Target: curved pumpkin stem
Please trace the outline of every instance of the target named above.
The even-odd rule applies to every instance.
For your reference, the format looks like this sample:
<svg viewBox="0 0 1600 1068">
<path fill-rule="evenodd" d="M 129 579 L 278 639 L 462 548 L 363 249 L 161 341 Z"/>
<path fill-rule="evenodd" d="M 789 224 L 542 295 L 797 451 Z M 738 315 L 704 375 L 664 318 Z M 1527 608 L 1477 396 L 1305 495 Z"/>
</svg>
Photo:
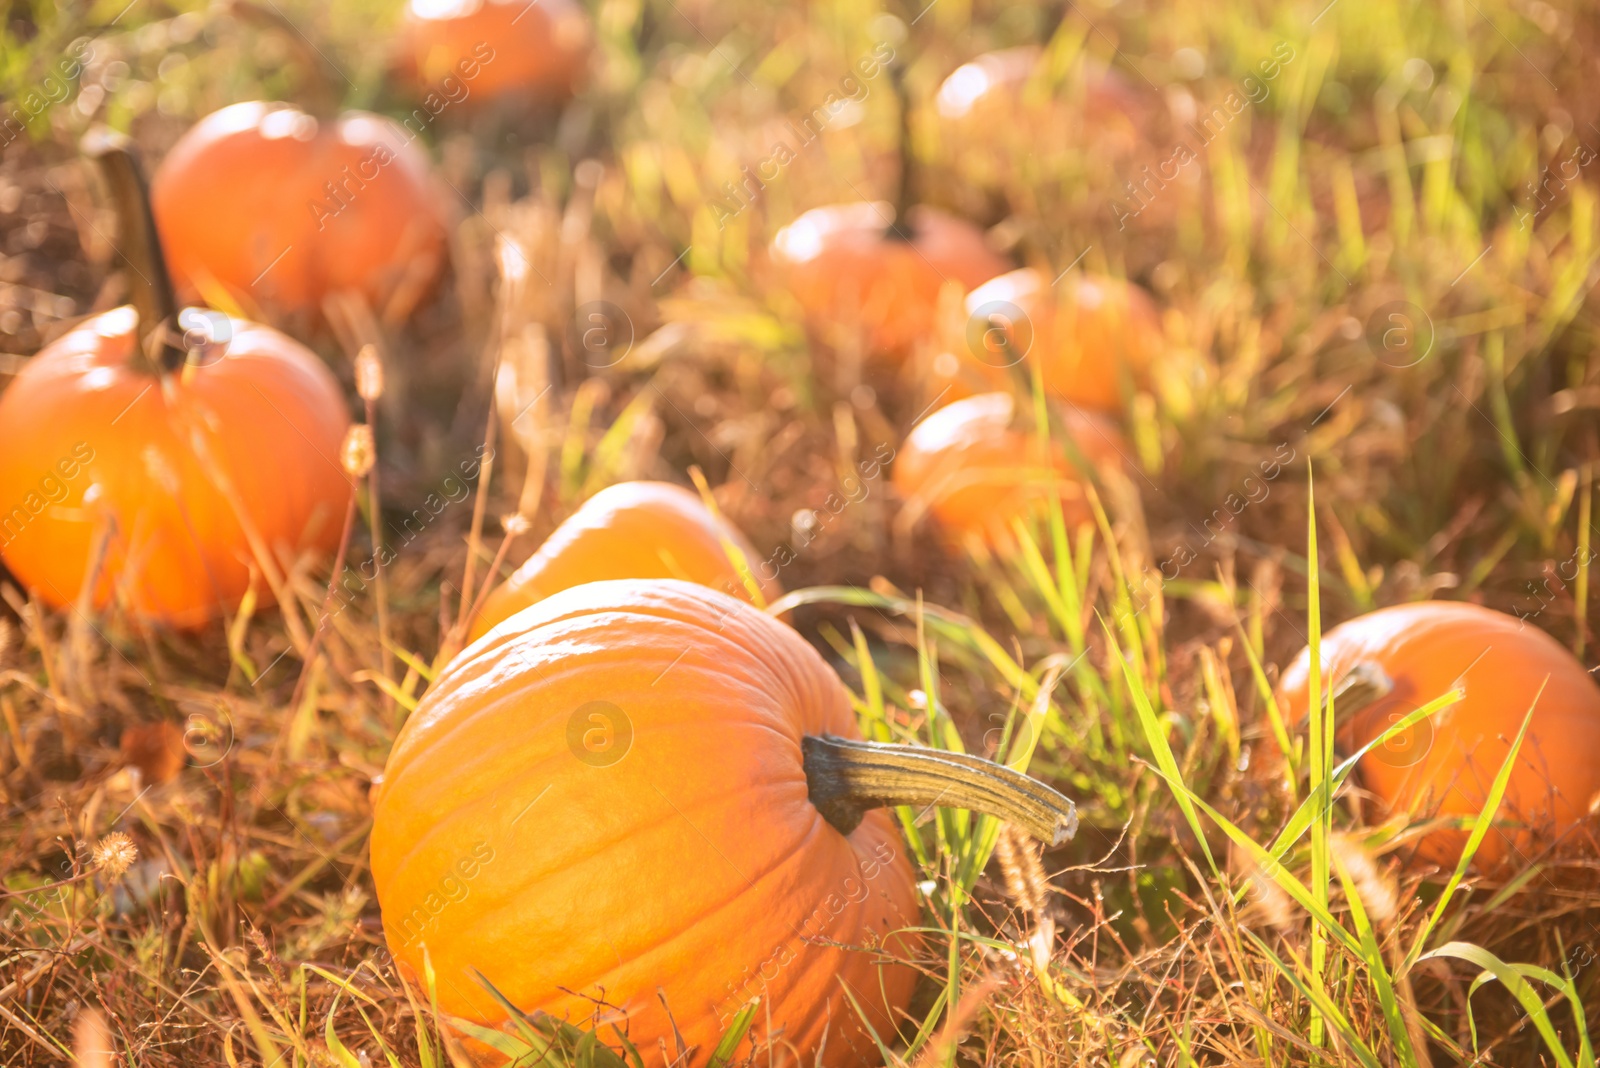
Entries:
<svg viewBox="0 0 1600 1068">
<path fill-rule="evenodd" d="M 897 183 L 892 205 L 895 220 L 887 227 L 885 236 L 891 240 L 912 241 L 914 236 L 908 216 L 914 201 L 914 186 L 915 166 L 911 119 L 912 109 L 910 96 L 904 80 L 905 64 L 897 57 L 891 64 L 889 71 L 890 80 L 899 110 L 898 155 L 898 168 Z"/>
<path fill-rule="evenodd" d="M 807 779 L 809 799 L 829 823 L 845 835 L 856 829 L 867 809 L 905 805 L 939 805 L 984 813 L 1010 821 L 1049 845 L 1059 844 L 1075 835 L 1079 823 L 1074 803 L 1053 789 L 1009 767 L 974 756 L 907 745 L 849 740 L 827 735 L 802 738 L 803 765 Z"/>
<path fill-rule="evenodd" d="M 319 118 L 331 117 L 338 109 L 342 95 L 333 76 L 344 77 L 293 22 L 275 9 L 271 10 L 246 0 L 229 0 L 225 8 L 230 16 L 249 26 L 281 35 L 304 72 L 303 92 L 309 103 L 308 111 Z"/>
<path fill-rule="evenodd" d="M 80 143 L 81 152 L 98 165 L 109 191 L 118 227 L 118 256 L 126 270 L 132 301 L 139 314 L 139 353 L 154 373 L 175 371 L 186 355 L 172 340 L 178 307 L 149 200 L 148 188 L 133 141 L 125 135 L 101 126 L 88 131 Z"/>
</svg>

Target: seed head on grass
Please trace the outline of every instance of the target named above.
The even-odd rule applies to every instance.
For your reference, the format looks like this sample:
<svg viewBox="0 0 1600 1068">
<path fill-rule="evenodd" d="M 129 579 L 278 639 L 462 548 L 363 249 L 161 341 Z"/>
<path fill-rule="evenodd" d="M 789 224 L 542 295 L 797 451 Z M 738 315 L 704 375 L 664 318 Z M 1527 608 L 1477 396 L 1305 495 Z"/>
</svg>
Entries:
<svg viewBox="0 0 1600 1068">
<path fill-rule="evenodd" d="M 376 447 L 371 427 L 364 424 L 353 424 L 347 431 L 341 450 L 341 463 L 346 474 L 353 479 L 363 478 L 369 473 L 375 463 Z"/>
<path fill-rule="evenodd" d="M 119 882 L 139 856 L 137 846 L 127 834 L 118 831 L 109 833 L 98 841 L 92 851 L 92 860 L 95 866 L 108 882 Z"/>
</svg>

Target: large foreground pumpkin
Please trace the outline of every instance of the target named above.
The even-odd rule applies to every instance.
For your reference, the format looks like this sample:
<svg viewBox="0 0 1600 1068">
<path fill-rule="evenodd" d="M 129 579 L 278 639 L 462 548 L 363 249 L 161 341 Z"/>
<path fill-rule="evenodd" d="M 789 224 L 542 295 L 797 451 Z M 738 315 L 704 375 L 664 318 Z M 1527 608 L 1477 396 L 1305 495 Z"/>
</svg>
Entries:
<svg viewBox="0 0 1600 1068">
<path fill-rule="evenodd" d="M 143 205 L 136 166 L 123 143 L 114 139 L 102 155 L 119 201 L 121 248 L 137 259 L 131 276 L 141 308 L 123 307 L 93 317 L 40 352 L 0 396 L 0 500 L 9 510 L 0 517 L 0 555 L 22 583 L 56 606 L 77 602 L 99 546 L 105 548 L 89 601 L 98 609 L 120 596 L 136 616 L 179 626 L 195 626 L 238 605 L 256 570 L 257 593 L 269 603 L 273 592 L 260 574 L 307 549 L 331 549 L 350 490 L 338 457 L 348 418 L 337 383 L 315 355 L 276 330 L 213 312 L 202 323 L 211 340 L 185 353 L 168 348 L 153 359 L 144 346 L 152 334 L 176 330 L 160 257 Z"/>
<path fill-rule="evenodd" d="M 601 489 L 555 529 L 537 551 L 487 599 L 470 632 L 474 640 L 516 612 L 562 590 L 588 582 L 626 578 L 676 578 L 703 584 L 748 600 L 745 582 L 727 552 L 726 544 L 742 554 L 764 598 L 773 599 L 782 590 L 742 533 L 724 518 L 713 514 L 693 491 L 668 483 L 635 480 Z"/>
<path fill-rule="evenodd" d="M 683 1039 L 703 1066 L 734 1012 L 759 995 L 751 1041 L 788 1049 L 800 1064 L 854 1065 L 878 1062 L 846 990 L 881 1036 L 893 1035 L 917 974 L 899 961 L 914 950 L 919 915 L 913 869 L 886 803 L 966 804 L 983 789 L 1005 801 L 1005 816 L 1056 840 L 1076 826 L 1069 803 L 1020 775 L 973 758 L 859 742 L 847 693 L 816 652 L 791 629 L 742 601 L 680 580 L 589 583 L 552 596 L 473 643 L 441 675 L 396 739 L 375 804 L 370 856 L 386 937 L 403 973 L 421 976 L 425 950 L 435 972 L 441 1011 L 481 1025 L 505 1027 L 505 1013 L 477 979 L 479 972 L 523 1012 L 538 1010 L 592 1027 L 616 1047 L 618 1027 L 654 1066 Z M 480 1064 L 505 1063 L 485 1046 L 468 1041 Z M 889 767 L 898 775 L 891 790 L 881 775 Z"/>
<path fill-rule="evenodd" d="M 1408 713 L 1459 685 L 1465 688 L 1463 700 L 1383 744 L 1360 761 L 1359 780 L 1388 809 L 1424 818 L 1477 816 L 1530 706 L 1534 711 L 1498 815 L 1500 826 L 1488 833 L 1476 855 L 1480 864 L 1489 869 L 1523 866 L 1530 853 L 1583 818 L 1600 789 L 1600 688 L 1579 662 L 1548 634 L 1511 616 L 1479 606 L 1457 602 L 1424 602 L 1380 609 L 1333 628 L 1322 639 L 1323 685 L 1338 688 L 1358 665 L 1379 683 L 1377 699 L 1342 721 L 1337 740 L 1346 753 L 1370 741 Z M 1429 832 L 1415 850 L 1420 860 L 1453 869 L 1469 832 L 1448 829 Z M 1307 712 L 1310 662 L 1308 649 L 1286 671 L 1281 685 L 1292 715 L 1304 717 Z"/>
<path fill-rule="evenodd" d="M 1004 546 L 1013 540 L 1012 521 L 1034 514 L 1056 496 L 1071 526 L 1093 518 L 1084 489 L 1084 479 L 1061 442 L 1053 442 L 1050 456 L 1041 459 L 1035 435 L 1015 427 L 1016 403 L 1008 393 L 986 393 L 956 401 L 929 415 L 913 429 L 896 458 L 892 482 L 911 507 L 931 514 L 948 540 L 959 543 L 972 534 Z M 1121 465 L 1128 446 L 1114 423 L 1097 413 L 1073 409 L 1065 412 L 1064 425 L 1079 455 L 1098 471 Z"/>
</svg>

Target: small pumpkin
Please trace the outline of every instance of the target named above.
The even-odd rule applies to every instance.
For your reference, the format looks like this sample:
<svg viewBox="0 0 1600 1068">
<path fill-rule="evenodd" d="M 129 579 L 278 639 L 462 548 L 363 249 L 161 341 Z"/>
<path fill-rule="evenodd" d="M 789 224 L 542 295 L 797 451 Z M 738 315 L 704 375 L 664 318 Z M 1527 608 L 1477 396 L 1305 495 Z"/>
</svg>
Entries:
<svg viewBox="0 0 1600 1068">
<path fill-rule="evenodd" d="M 384 116 L 353 110 L 335 114 L 321 58 L 292 27 L 254 5 L 236 2 L 230 9 L 247 20 L 276 27 L 301 54 L 321 106 L 308 111 L 287 103 L 241 102 L 208 115 L 178 139 L 153 176 L 150 196 L 179 298 L 306 318 L 318 317 L 328 294 L 355 291 L 389 320 L 403 319 L 438 279 L 446 260 L 450 225 L 449 200 L 436 185 L 426 153 L 412 133 Z"/>
<path fill-rule="evenodd" d="M 88 145 L 103 165 L 119 207 L 119 229 L 138 303 L 92 317 L 32 358 L 0 398 L 0 501 L 7 503 L 0 554 L 19 581 L 56 606 L 74 604 L 85 586 L 102 538 L 105 553 L 90 595 L 96 609 L 123 597 L 135 616 L 180 627 L 194 627 L 237 605 L 251 583 L 251 572 L 308 550 L 327 551 L 337 542 L 339 518 L 351 492 L 338 460 L 348 416 L 337 382 L 315 355 L 277 330 L 212 312 L 203 324 L 211 339 L 186 352 L 160 345 L 172 332 L 173 306 L 136 164 L 125 138 L 95 135 Z M 257 594 L 270 604 L 271 590 L 258 579 Z"/>
<path fill-rule="evenodd" d="M 748 589 L 725 547 L 730 545 L 743 557 L 764 599 L 774 599 L 783 592 L 743 534 L 722 516 L 713 514 L 696 493 L 674 484 L 650 481 L 632 481 L 612 485 L 594 494 L 569 516 L 507 581 L 489 595 L 470 633 L 474 640 L 515 613 L 559 591 L 588 582 L 626 578 L 676 578 L 703 584 L 748 600 Z"/>
<path fill-rule="evenodd" d="M 585 70 L 592 47 L 592 27 L 582 5 L 571 0 L 409 0 L 401 33 L 401 67 L 424 93 L 447 93 L 452 81 L 465 87 L 465 105 L 496 100 L 538 98 L 560 101 L 570 97 Z"/>
<path fill-rule="evenodd" d="M 1057 103 L 1058 97 L 1031 94 L 1028 84 L 1039 75 L 1043 49 L 1029 44 L 982 54 L 957 68 L 941 84 L 935 98 L 935 108 L 942 121 L 949 126 L 952 138 L 979 136 L 996 129 L 1026 129 L 1029 124 L 1018 122 L 1019 113 L 1031 113 L 1061 121 L 1059 116 L 1039 111 Z M 1114 70 L 1092 64 L 1084 70 L 1083 121 L 1085 132 L 1099 144 L 1125 151 L 1139 145 L 1150 121 L 1149 108 Z"/>
<path fill-rule="evenodd" d="M 988 247 L 979 228 L 936 209 L 919 205 L 905 211 L 906 230 L 895 229 L 896 211 L 888 202 L 858 202 L 813 208 L 779 231 L 772 244 L 772 259 L 815 330 L 859 330 L 871 355 L 901 357 L 917 342 L 934 334 L 941 288 L 953 282 L 964 292 L 1007 269 L 1005 261 Z"/>
<path fill-rule="evenodd" d="M 475 1026 L 508 1029 L 505 1012 L 478 981 L 479 972 L 516 1007 L 591 1026 L 598 1003 L 617 1028 L 599 1027 L 599 1039 L 616 1047 L 620 1031 L 655 1066 L 682 1041 L 693 1050 L 687 1064 L 704 1067 L 733 1013 L 760 996 L 750 1043 L 782 1045 L 802 1063 L 838 1068 L 877 1056 L 851 999 L 880 1037 L 892 1036 L 917 978 L 903 960 L 915 950 L 919 912 L 912 865 L 894 820 L 878 806 L 898 804 L 972 806 L 1003 816 L 1053 843 L 1072 833 L 1077 820 L 1070 802 L 1015 771 L 965 755 L 860 742 L 847 692 L 816 651 L 793 630 L 753 606 L 700 585 L 673 580 L 619 580 L 577 586 L 548 598 L 467 648 L 439 677 L 397 736 L 375 803 L 370 862 L 390 952 L 413 983 L 431 962 L 441 1012 Z M 453 1024 L 477 1064 L 505 1063 L 497 1056 Z"/>
<path fill-rule="evenodd" d="M 895 461 L 892 482 L 914 513 L 929 511 L 946 537 L 957 544 L 974 534 L 1001 546 L 1013 541 L 1012 520 L 1033 514 L 1057 493 L 1067 522 L 1072 525 L 1093 519 L 1080 476 L 1063 445 L 1056 441 L 1046 462 L 1040 460 L 1036 436 L 1015 427 L 1016 403 L 1011 393 L 978 394 L 952 403 L 929 415 L 910 432 Z M 1063 415 L 1064 426 L 1080 456 L 1098 471 L 1121 465 L 1128 448 L 1114 422 L 1094 412 L 1068 409 Z"/>
<path fill-rule="evenodd" d="M 1105 411 L 1120 411 L 1133 391 L 1146 385 L 1164 347 L 1160 315 L 1152 298 L 1143 289 L 1128 281 L 1072 270 L 1053 284 L 1039 271 L 1026 267 L 997 277 L 967 294 L 967 330 L 987 321 L 1006 336 L 1003 350 L 1011 361 L 1036 360 L 1040 365 L 1046 391 L 1054 398 Z"/>
<path fill-rule="evenodd" d="M 1348 753 L 1371 741 L 1411 711 L 1461 685 L 1465 692 L 1460 702 L 1407 729 L 1363 757 L 1357 768 L 1360 784 L 1375 797 L 1378 813 L 1397 812 L 1421 818 L 1476 817 L 1530 707 L 1533 713 L 1496 820 L 1474 858 L 1487 871 L 1524 865 L 1535 850 L 1574 827 L 1600 792 L 1600 687 L 1582 665 L 1550 635 L 1510 615 L 1468 603 L 1436 601 L 1386 607 L 1338 625 L 1322 636 L 1322 691 L 1334 686 L 1338 745 Z M 1442 829 L 1428 832 L 1416 843 L 1416 859 L 1454 870 L 1469 831 Z M 1306 649 L 1284 673 L 1281 686 L 1288 714 L 1303 718 L 1308 710 L 1310 656 Z M 1348 701 L 1342 714 L 1338 694 L 1351 678 L 1362 678 L 1367 698 Z"/>
</svg>

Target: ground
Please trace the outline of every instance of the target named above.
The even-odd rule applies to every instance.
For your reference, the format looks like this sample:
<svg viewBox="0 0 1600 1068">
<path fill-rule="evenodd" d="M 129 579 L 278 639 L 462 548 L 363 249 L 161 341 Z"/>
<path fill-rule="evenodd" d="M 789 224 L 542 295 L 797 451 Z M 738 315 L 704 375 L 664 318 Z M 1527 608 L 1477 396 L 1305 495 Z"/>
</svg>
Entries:
<svg viewBox="0 0 1600 1068">
<path fill-rule="evenodd" d="M 1597 18 L 1581 4 L 1177 3 L 1167 0 L 889 7 L 597 0 L 591 81 L 565 108 L 445 107 L 422 131 L 456 214 L 448 278 L 405 323 L 343 309 L 295 326 L 354 394 L 355 351 L 375 342 L 387 374 L 376 422 L 381 507 L 400 534 L 386 582 L 387 646 L 371 590 L 332 618 L 320 663 L 299 690 L 305 654 L 276 608 L 189 633 L 143 628 L 115 611 L 78 625 L 0 573 L 0 1061 L 48 1065 L 103 1026 L 123 1064 L 440 1063 L 434 1022 L 389 968 L 368 866 L 369 792 L 471 589 L 496 560 L 505 515 L 528 519 L 500 563 L 508 571 L 590 492 L 626 477 L 688 482 L 693 467 L 791 591 L 824 588 L 786 616 L 862 697 L 861 714 L 900 737 L 992 755 L 1007 717 L 1051 680 L 1030 771 L 1078 800 L 1084 827 L 1068 846 L 1042 851 L 1007 833 L 993 845 L 949 816 L 926 816 L 928 926 L 965 934 L 926 942 L 922 988 L 891 1055 L 911 1064 L 1592 1064 L 1600 925 L 1592 834 L 1577 833 L 1506 880 L 1472 870 L 1459 888 L 1412 857 L 1418 835 L 1379 817 L 1352 780 L 1336 800 L 1332 833 L 1270 862 L 1261 854 L 1307 795 L 1304 724 L 1287 723 L 1293 775 L 1264 695 L 1314 632 L 1379 606 L 1441 596 L 1514 613 L 1595 664 L 1589 564 L 1600 364 L 1595 355 Z M 1039 526 L 1037 554 L 956 546 L 906 517 L 883 466 L 931 404 L 929 347 L 895 368 L 863 358 L 851 331 L 809 327 L 765 255 L 777 229 L 814 205 L 893 196 L 901 112 L 888 74 L 864 77 L 858 62 L 887 46 L 904 68 L 918 199 L 974 220 L 1015 264 L 1127 276 L 1155 296 L 1167 341 L 1160 369 L 1121 414 L 1129 465 L 1097 478 L 1103 513 L 1074 530 Z M 0 386 L 78 319 L 122 302 L 104 199 L 75 145 L 95 121 L 129 131 L 152 163 L 200 116 L 239 99 L 297 97 L 306 74 L 284 42 L 202 6 L 137 2 L 8 5 L 0 77 L 12 123 L 0 138 Z M 282 6 L 338 74 L 344 102 L 402 117 L 416 108 L 387 47 L 398 3 Z M 1011 112 L 965 126 L 938 113 L 940 82 L 981 52 L 1042 45 L 1045 69 Z M 329 562 L 305 559 L 290 576 L 299 616 L 322 612 Z M 1472 980 L 1499 960 L 1549 969 L 1522 989 Z M 439 487 L 485 446 L 496 460 L 462 499 Z M 1329 862 L 1347 876 L 1295 896 Z M 828 118 L 814 138 L 794 133 L 819 108 Z M 1480 956 L 1414 958 L 1450 943 Z"/>
</svg>

